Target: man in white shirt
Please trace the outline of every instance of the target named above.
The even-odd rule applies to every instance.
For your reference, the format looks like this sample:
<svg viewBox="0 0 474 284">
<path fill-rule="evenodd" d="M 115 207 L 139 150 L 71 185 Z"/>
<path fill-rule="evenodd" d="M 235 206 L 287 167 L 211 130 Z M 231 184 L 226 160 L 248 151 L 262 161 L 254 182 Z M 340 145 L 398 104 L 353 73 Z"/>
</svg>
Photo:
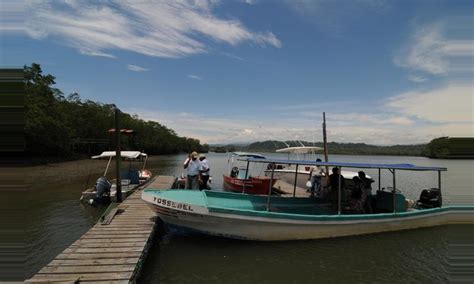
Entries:
<svg viewBox="0 0 474 284">
<path fill-rule="evenodd" d="M 199 155 L 200 165 L 199 170 L 200 180 L 199 189 L 201 190 L 206 189 L 210 189 L 208 186 L 208 182 L 210 175 L 210 167 L 205 154 L 201 154 Z"/>
<path fill-rule="evenodd" d="M 322 168 L 318 165 L 319 166 L 313 166 L 310 171 L 308 180 L 311 180 L 311 196 L 314 196 L 315 192 L 316 191 L 318 195 L 320 194 L 321 184 L 321 178 L 324 174 L 324 172 Z M 321 162 L 321 159 L 317 158 L 316 162 Z"/>
<path fill-rule="evenodd" d="M 198 180 L 199 176 L 199 171 L 200 161 L 196 158 L 198 158 L 198 153 L 194 151 L 188 156 L 188 157 L 184 163 L 184 169 L 187 169 L 186 189 L 199 189 L 199 184 Z"/>
</svg>

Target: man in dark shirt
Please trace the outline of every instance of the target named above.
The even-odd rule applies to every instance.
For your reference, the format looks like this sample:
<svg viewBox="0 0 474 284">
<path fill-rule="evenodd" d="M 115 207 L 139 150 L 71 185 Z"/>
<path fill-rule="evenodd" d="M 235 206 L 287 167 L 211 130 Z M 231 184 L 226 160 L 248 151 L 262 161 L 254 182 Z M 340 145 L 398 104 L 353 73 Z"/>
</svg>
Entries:
<svg viewBox="0 0 474 284">
<path fill-rule="evenodd" d="M 339 173 L 339 169 L 335 167 L 332 169 L 332 173 L 329 177 L 330 192 L 329 193 L 329 200 L 333 201 L 337 201 L 338 199 L 339 180 L 339 176 L 340 176 L 341 184 L 341 200 L 344 200 L 344 192 L 345 184 L 344 177 Z"/>
</svg>

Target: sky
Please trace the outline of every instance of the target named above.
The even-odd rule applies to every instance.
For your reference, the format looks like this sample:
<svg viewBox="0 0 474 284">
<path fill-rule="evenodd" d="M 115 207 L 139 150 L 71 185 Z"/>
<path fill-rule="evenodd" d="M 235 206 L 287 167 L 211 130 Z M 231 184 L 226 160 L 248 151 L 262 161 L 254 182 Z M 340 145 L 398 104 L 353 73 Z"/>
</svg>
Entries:
<svg viewBox="0 0 474 284">
<path fill-rule="evenodd" d="M 474 1 L 305 0 L 197 0 L 193 1 L 109 0 L 19 1 L 7 0 L 0 3 L 0 66 L 13 67 L 40 63 L 44 72 L 56 76 L 57 87 L 67 94 L 78 92 L 83 99 L 116 104 L 122 111 L 138 115 L 141 119 L 157 121 L 173 129 L 181 136 L 193 137 L 210 144 L 260 141 L 269 139 L 288 140 L 322 141 L 322 113 L 326 112 L 329 141 L 363 143 L 382 145 L 426 143 L 439 136 L 474 136 L 473 110 L 474 106 Z"/>
</svg>

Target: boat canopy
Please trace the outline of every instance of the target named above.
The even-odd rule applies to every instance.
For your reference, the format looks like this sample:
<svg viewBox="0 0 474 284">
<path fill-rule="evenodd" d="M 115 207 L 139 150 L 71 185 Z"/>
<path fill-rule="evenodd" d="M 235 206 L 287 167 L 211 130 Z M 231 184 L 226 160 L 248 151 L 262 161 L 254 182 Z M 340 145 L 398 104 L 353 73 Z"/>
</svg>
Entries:
<svg viewBox="0 0 474 284">
<path fill-rule="evenodd" d="M 292 165 L 306 165 L 323 166 L 334 167 L 357 168 L 371 168 L 382 169 L 401 170 L 424 171 L 447 171 L 447 168 L 443 167 L 434 167 L 418 166 L 411 164 L 382 164 L 360 163 L 334 162 L 320 162 L 305 160 L 295 160 L 273 159 L 267 159 L 265 160 L 249 158 L 250 159 L 241 159 L 248 162 L 263 163 L 285 164 Z"/>
<path fill-rule="evenodd" d="M 232 152 L 233 155 L 241 157 L 244 157 L 256 159 L 266 159 L 266 157 L 259 154 L 254 153 L 240 152 Z"/>
<path fill-rule="evenodd" d="M 275 151 L 281 153 L 285 153 L 304 154 L 313 153 L 317 151 L 322 151 L 323 149 L 322 147 L 312 146 L 301 146 L 297 147 L 290 147 L 279 149 L 278 149 Z"/>
<path fill-rule="evenodd" d="M 137 151 L 121 151 L 121 157 L 124 158 L 133 159 L 137 159 L 141 157 L 147 157 L 147 155 L 148 154 Z M 109 158 L 117 156 L 115 151 L 105 151 L 100 154 L 101 155 L 93 156 L 92 155 L 92 159 Z"/>
</svg>

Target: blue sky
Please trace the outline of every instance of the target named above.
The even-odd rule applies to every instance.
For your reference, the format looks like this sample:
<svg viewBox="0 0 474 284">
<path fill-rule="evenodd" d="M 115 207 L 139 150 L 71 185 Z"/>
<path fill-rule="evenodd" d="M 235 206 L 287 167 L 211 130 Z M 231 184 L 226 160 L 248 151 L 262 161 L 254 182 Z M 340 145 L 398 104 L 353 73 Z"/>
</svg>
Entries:
<svg viewBox="0 0 474 284">
<path fill-rule="evenodd" d="M 3 2 L 0 20 L 1 49 L 0 66 L 20 66 L 34 62 L 41 64 L 44 71 L 57 77 L 57 86 L 67 94 L 77 92 L 84 98 L 117 105 L 124 111 L 136 114 L 144 119 L 155 120 L 177 131 L 178 135 L 195 137 L 206 143 L 246 142 L 268 139 L 321 141 L 321 123 L 323 110 L 327 113 L 329 141 L 362 142 L 381 145 L 423 143 L 440 136 L 473 136 L 474 5 L 472 1 L 455 1 L 311 0 L 159 1 L 18 1 Z"/>
</svg>

